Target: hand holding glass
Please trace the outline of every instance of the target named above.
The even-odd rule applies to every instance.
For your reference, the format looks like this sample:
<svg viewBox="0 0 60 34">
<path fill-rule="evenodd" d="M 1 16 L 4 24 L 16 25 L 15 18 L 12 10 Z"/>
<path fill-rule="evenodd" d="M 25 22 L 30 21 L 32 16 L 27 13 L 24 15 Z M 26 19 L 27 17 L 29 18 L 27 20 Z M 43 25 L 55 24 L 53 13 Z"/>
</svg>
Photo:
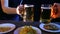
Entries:
<svg viewBox="0 0 60 34">
<path fill-rule="evenodd" d="M 21 16 L 22 17 L 24 22 L 28 21 L 27 22 L 33 21 L 34 11 L 33 6 L 34 8 L 34 5 L 26 4 L 22 6 L 21 5 L 18 7 L 17 8 L 17 14 Z"/>
</svg>

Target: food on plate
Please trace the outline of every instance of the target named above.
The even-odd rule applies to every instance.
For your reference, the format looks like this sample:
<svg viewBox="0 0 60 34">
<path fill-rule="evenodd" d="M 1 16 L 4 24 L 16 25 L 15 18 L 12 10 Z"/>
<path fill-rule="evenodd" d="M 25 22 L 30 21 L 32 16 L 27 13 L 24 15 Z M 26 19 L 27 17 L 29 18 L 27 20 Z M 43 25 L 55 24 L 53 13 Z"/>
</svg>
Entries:
<svg viewBox="0 0 60 34">
<path fill-rule="evenodd" d="M 0 32 L 5 32 L 10 30 L 12 28 L 10 27 L 0 27 Z"/>
<path fill-rule="evenodd" d="M 20 32 L 18 33 L 21 34 L 37 34 L 36 31 L 37 30 L 35 30 L 30 26 L 24 26 L 24 28 L 21 28 Z"/>
<path fill-rule="evenodd" d="M 49 25 L 44 25 L 44 28 L 48 30 L 58 30 L 59 29 L 56 25 L 48 24 Z"/>
</svg>

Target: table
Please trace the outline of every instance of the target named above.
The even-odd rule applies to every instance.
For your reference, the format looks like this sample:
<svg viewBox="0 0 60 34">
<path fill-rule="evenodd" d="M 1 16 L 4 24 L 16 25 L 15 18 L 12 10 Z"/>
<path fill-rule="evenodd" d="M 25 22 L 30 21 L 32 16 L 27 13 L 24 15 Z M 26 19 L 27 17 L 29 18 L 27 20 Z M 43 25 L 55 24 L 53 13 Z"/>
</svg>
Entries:
<svg viewBox="0 0 60 34">
<path fill-rule="evenodd" d="M 16 28 L 12 31 L 4 34 L 13 34 L 15 30 L 19 27 L 26 25 L 31 25 L 37 27 L 42 31 L 42 34 L 60 34 L 60 32 L 58 33 L 52 33 L 44 31 L 39 28 L 40 23 L 41 22 L 27 22 L 19 21 L 7 20 L 0 20 L 0 24 L 3 23 L 12 23 L 16 25 Z M 60 24 L 60 23 L 59 22 L 59 24 Z"/>
</svg>

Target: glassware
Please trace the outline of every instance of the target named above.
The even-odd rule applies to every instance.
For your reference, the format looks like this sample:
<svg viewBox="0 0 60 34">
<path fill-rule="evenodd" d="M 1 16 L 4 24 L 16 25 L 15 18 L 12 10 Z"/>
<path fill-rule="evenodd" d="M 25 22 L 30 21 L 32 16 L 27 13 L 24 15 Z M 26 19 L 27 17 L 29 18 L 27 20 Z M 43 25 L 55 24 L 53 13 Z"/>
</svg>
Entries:
<svg viewBox="0 0 60 34">
<path fill-rule="evenodd" d="M 33 23 L 34 11 L 34 5 L 26 4 L 24 4 L 24 10 L 20 11 L 22 12 L 17 11 L 20 16 L 22 17 L 24 22 L 31 22 L 32 21 Z"/>
<path fill-rule="evenodd" d="M 23 21 L 27 21 L 28 22 L 33 21 L 34 11 L 33 7 L 34 9 L 34 5 L 26 4 L 25 3 L 24 8 L 25 9 L 24 14 Z"/>
<path fill-rule="evenodd" d="M 40 21 L 41 22 L 45 24 L 46 24 L 50 23 L 51 19 L 50 20 L 51 8 L 51 4 L 42 4 L 41 6 L 41 10 Z"/>
</svg>

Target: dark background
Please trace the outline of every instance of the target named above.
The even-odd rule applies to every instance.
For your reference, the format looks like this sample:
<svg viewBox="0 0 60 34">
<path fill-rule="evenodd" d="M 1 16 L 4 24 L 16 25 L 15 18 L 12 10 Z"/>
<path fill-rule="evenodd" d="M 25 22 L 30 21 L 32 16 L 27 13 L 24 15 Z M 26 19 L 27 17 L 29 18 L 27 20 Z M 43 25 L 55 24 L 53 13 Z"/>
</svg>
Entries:
<svg viewBox="0 0 60 34">
<path fill-rule="evenodd" d="M 23 1 L 23 4 L 26 4 L 27 3 L 27 4 L 34 4 L 36 6 L 34 7 L 35 12 L 34 12 L 34 21 L 39 21 L 40 20 L 40 12 L 41 12 L 41 8 L 40 7 L 41 7 L 41 4 L 52 4 L 53 5 L 53 3 L 60 3 L 60 1 L 59 0 L 25 0 L 25 1 Z M 11 17 L 11 15 L 7 15 L 7 14 L 3 13 L 3 11 L 1 7 L 1 3 L 0 3 L 0 20 L 5 20 L 5 19 L 9 20 L 9 19 L 11 20 L 10 18 L 12 18 L 14 16 L 12 15 L 12 17 Z M 15 3 L 14 5 L 14 7 L 18 7 L 16 5 L 19 5 L 19 1 L 18 2 L 16 2 L 17 0 L 16 1 L 14 0 Z M 13 0 L 10 1 L 8 2 L 11 2 L 11 3 L 9 3 L 10 5 L 9 6 L 13 7 L 13 3 L 12 2 Z M 8 18 L 6 18 L 7 16 Z M 17 4 L 18 3 L 18 4 Z"/>
</svg>

